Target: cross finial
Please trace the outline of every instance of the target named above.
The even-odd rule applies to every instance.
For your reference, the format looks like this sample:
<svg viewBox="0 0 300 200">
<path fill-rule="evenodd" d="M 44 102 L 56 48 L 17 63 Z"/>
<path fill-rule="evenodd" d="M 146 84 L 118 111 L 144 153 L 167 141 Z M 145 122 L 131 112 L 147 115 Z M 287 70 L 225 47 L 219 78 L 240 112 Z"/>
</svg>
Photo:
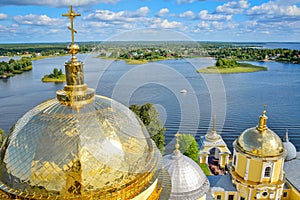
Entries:
<svg viewBox="0 0 300 200">
<path fill-rule="evenodd" d="M 71 26 L 67 28 L 69 28 L 70 31 L 71 29 L 72 40 L 72 44 L 74 44 L 74 33 L 78 33 L 77 32 L 74 28 L 74 23 L 73 21 L 76 16 L 81 16 L 81 14 L 78 14 L 73 11 L 72 6 L 70 6 L 70 9 L 68 13 L 64 14 L 61 15 L 67 17 L 71 20 L 70 21 Z"/>
<path fill-rule="evenodd" d="M 286 134 L 285 138 L 286 142 L 289 142 L 288 131 L 288 129 L 286 130 Z"/>
<path fill-rule="evenodd" d="M 216 114 L 214 114 L 213 128 L 212 131 L 215 132 L 216 132 Z"/>
<path fill-rule="evenodd" d="M 178 131 L 175 135 L 176 139 L 175 152 L 175 153 L 179 153 L 180 152 L 179 148 L 180 148 L 179 144 L 179 140 L 180 134 Z"/>
<path fill-rule="evenodd" d="M 264 104 L 264 109 L 263 113 L 265 116 L 266 112 L 267 104 Z"/>
</svg>

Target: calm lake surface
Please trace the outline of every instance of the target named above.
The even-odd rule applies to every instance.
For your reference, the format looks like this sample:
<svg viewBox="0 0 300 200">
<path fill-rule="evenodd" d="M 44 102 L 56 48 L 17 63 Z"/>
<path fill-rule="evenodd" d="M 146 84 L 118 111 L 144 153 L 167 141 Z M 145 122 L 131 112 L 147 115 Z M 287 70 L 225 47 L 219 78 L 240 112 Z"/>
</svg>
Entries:
<svg viewBox="0 0 300 200">
<path fill-rule="evenodd" d="M 113 61 L 94 58 L 94 55 L 79 55 L 80 60 L 85 62 L 85 80 L 89 87 L 96 88 L 96 93 L 116 99 L 127 106 L 134 103 L 141 104 L 148 102 L 154 103 L 167 130 L 166 135 L 167 146 L 177 131 L 194 134 L 198 142 L 200 137 L 211 130 L 213 115 L 217 115 L 217 129 L 227 143 L 231 147 L 233 140 L 246 129 L 257 125 L 264 104 L 267 104 L 268 126 L 282 138 L 288 128 L 290 139 L 300 152 L 300 65 L 271 62 L 254 62 L 253 64 L 268 67 L 268 71 L 252 73 L 219 75 L 207 74 L 197 74 L 196 69 L 203 68 L 214 64 L 215 60 L 208 58 L 170 60 L 155 62 L 143 65 L 128 65 L 122 61 Z M 33 107 L 48 99 L 55 97 L 56 90 L 63 88 L 64 84 L 42 83 L 41 78 L 46 74 L 51 73 L 54 67 L 64 69 L 63 63 L 70 57 L 57 57 L 33 61 L 33 70 L 6 80 L 0 80 L 0 127 L 7 132 L 20 117 Z M 186 93 L 181 92 L 186 89 Z"/>
</svg>

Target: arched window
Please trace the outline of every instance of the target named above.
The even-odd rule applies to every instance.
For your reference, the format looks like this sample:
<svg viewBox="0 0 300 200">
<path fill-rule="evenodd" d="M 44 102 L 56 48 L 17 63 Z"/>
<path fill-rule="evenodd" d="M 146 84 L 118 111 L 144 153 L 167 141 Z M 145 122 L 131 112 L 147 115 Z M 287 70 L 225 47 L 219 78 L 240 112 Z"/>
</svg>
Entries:
<svg viewBox="0 0 300 200">
<path fill-rule="evenodd" d="M 234 155 L 233 160 L 233 165 L 236 166 L 236 155 Z"/>
<path fill-rule="evenodd" d="M 265 168 L 264 177 L 270 177 L 271 175 L 271 166 L 270 168 L 269 166 Z"/>
</svg>

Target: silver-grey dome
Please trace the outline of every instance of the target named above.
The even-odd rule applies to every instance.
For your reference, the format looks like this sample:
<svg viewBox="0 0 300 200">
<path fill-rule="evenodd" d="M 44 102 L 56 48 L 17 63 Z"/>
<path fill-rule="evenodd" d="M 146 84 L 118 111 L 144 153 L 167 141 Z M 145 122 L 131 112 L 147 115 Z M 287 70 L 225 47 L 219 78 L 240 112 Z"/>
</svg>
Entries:
<svg viewBox="0 0 300 200">
<path fill-rule="evenodd" d="M 172 191 L 170 196 L 170 200 L 174 199 L 183 200 L 194 200 L 200 198 L 207 193 L 210 187 L 209 182 L 206 176 L 199 166 L 191 159 L 179 152 L 177 153 L 174 152 L 173 154 L 167 155 L 163 157 L 163 165 L 167 170 L 170 176 L 172 184 Z"/>
<path fill-rule="evenodd" d="M 285 160 L 288 161 L 296 158 L 297 156 L 297 152 L 296 148 L 292 143 L 288 141 L 289 142 L 283 142 L 284 148 L 286 149 L 287 153 Z"/>
</svg>

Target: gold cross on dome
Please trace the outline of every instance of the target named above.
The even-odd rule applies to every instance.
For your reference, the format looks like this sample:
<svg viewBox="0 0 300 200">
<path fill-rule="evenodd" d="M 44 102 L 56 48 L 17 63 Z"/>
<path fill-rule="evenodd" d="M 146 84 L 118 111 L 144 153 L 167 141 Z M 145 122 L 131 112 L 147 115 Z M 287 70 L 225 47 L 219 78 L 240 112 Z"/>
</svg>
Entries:
<svg viewBox="0 0 300 200">
<path fill-rule="evenodd" d="M 70 9 L 68 13 L 64 14 L 61 15 L 67 17 L 70 19 L 71 27 L 67 27 L 69 28 L 70 31 L 71 29 L 72 39 L 72 44 L 74 44 L 74 33 L 78 33 L 77 32 L 74 28 L 74 23 L 73 21 L 76 16 L 81 16 L 81 14 L 78 14 L 73 11 L 72 6 L 70 6 Z"/>
<path fill-rule="evenodd" d="M 179 144 L 179 140 L 180 134 L 178 131 L 175 135 L 176 139 L 176 143 L 175 148 L 176 151 L 179 151 L 179 146 L 180 148 Z"/>
<path fill-rule="evenodd" d="M 266 112 L 267 104 L 264 104 L 264 109 L 263 113 L 265 116 Z"/>
</svg>

